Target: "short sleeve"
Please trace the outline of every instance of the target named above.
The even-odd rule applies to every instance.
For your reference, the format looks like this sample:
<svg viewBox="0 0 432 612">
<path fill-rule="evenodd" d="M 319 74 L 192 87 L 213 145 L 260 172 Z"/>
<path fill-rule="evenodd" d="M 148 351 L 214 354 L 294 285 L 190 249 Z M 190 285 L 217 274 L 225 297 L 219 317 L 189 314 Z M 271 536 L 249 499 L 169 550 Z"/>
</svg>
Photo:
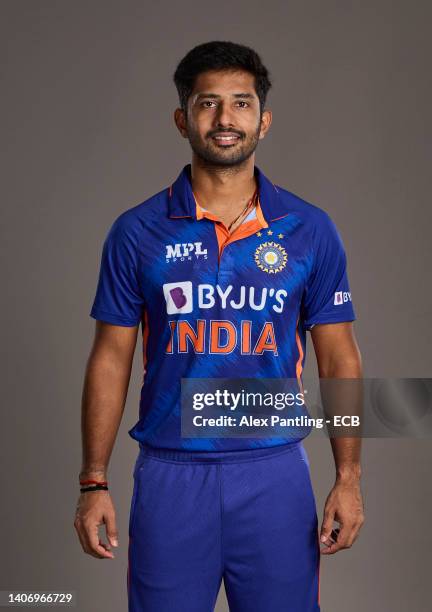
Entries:
<svg viewBox="0 0 432 612">
<path fill-rule="evenodd" d="M 103 245 L 99 274 L 95 298 L 89 315 L 95 319 L 116 325 L 127 326 L 137 326 L 141 320 L 144 303 L 144 298 L 141 291 L 138 278 L 138 250 L 137 239 L 131 223 L 125 222 L 125 215 L 120 215 L 110 228 Z"/>
<path fill-rule="evenodd" d="M 347 259 L 343 243 L 334 223 L 326 212 L 321 210 L 320 216 L 315 228 L 312 241 L 313 255 L 313 262 L 311 271 L 305 287 L 302 303 L 302 317 L 305 328 L 309 330 L 316 324 L 352 321 L 356 319 L 352 301 L 347 272 Z"/>
</svg>

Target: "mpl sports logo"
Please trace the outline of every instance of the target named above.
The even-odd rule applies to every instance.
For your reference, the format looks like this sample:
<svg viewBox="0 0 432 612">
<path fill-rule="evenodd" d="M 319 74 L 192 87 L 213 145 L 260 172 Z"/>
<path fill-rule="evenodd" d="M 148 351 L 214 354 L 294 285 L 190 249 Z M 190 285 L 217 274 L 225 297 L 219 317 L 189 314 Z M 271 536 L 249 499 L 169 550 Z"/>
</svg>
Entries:
<svg viewBox="0 0 432 612">
<path fill-rule="evenodd" d="M 345 292 L 339 291 L 334 293 L 334 305 L 341 305 L 349 301 L 352 301 L 350 292 Z"/>
<path fill-rule="evenodd" d="M 189 260 L 191 260 L 193 256 L 197 259 L 201 257 L 207 260 L 207 249 L 202 249 L 202 242 L 196 242 L 192 243 L 177 243 L 173 245 L 165 245 L 166 249 L 166 263 Z"/>
</svg>

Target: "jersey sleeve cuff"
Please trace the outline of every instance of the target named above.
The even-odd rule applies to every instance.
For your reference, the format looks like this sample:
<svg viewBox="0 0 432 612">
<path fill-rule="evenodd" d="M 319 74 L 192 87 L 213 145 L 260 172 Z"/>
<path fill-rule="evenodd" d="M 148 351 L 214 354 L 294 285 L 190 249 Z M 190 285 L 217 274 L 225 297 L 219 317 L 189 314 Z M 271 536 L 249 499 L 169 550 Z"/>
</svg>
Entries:
<svg viewBox="0 0 432 612">
<path fill-rule="evenodd" d="M 115 325 L 125 326 L 129 327 L 133 327 L 139 325 L 140 319 L 136 320 L 125 318 L 102 310 L 97 308 L 93 307 L 89 316 L 97 320 Z"/>
<path fill-rule="evenodd" d="M 310 330 L 314 325 L 319 324 L 325 324 L 347 322 L 351 322 L 356 320 L 356 317 L 354 313 L 339 313 L 337 314 L 330 314 L 317 316 L 307 320 L 304 323 L 306 330 Z"/>
</svg>

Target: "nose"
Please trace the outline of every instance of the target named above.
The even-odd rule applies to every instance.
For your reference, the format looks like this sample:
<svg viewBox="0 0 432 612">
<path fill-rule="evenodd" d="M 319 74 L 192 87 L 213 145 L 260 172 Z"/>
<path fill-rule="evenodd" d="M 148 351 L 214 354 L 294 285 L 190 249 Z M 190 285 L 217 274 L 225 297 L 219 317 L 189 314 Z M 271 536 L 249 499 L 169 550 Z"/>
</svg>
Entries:
<svg viewBox="0 0 432 612">
<path fill-rule="evenodd" d="M 229 105 L 222 102 L 218 105 L 218 110 L 216 116 L 217 127 L 225 128 L 229 127 L 233 127 L 233 118 L 230 109 Z"/>
</svg>

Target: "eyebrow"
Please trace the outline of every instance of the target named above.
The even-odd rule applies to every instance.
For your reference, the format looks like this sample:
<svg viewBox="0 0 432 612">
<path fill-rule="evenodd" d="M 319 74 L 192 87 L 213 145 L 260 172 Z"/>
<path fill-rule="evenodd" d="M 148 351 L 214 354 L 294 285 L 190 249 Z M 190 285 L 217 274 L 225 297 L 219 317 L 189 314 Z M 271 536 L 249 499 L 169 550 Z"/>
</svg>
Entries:
<svg viewBox="0 0 432 612">
<path fill-rule="evenodd" d="M 196 99 L 197 101 L 201 99 L 206 98 L 220 99 L 221 97 L 220 95 L 213 93 L 201 93 L 197 95 Z M 235 98 L 241 98 L 254 99 L 254 95 L 250 93 L 237 93 L 233 94 L 234 99 Z"/>
</svg>

